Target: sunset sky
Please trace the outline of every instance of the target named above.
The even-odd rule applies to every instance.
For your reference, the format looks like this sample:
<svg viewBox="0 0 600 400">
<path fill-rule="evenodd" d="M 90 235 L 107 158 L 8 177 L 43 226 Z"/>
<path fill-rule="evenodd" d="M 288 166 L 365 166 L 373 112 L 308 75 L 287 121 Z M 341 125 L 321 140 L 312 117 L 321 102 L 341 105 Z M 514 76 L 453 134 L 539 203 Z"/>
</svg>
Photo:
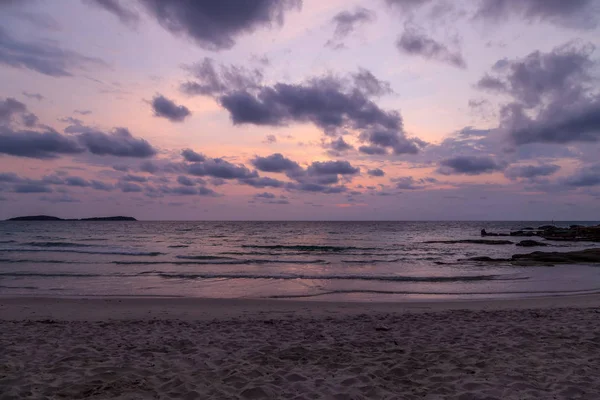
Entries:
<svg viewBox="0 0 600 400">
<path fill-rule="evenodd" d="M 600 0 L 374 0 L 352 1 L 330 0 L 201 0 L 0 0 L 0 219 L 21 215 L 44 214 L 68 218 L 127 214 L 145 220 L 265 219 L 306 220 L 600 220 L 600 86 L 599 79 Z"/>
</svg>

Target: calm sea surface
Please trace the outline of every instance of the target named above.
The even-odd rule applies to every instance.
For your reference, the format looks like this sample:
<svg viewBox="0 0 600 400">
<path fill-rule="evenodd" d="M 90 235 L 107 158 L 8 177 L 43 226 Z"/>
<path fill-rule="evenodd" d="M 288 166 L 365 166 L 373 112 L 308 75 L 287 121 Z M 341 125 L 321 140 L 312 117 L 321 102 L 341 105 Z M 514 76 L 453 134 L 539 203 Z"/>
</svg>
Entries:
<svg viewBox="0 0 600 400">
<path fill-rule="evenodd" d="M 0 222 L 0 295 L 71 296 L 169 296 L 243 298 L 287 298 L 309 300 L 400 301 L 424 299 L 490 298 L 560 295 L 600 292 L 600 267 L 589 265 L 570 265 L 550 267 L 518 267 L 507 264 L 490 264 L 460 260 L 477 256 L 505 258 L 513 254 L 535 251 L 568 251 L 593 247 L 593 243 L 550 243 L 552 247 L 524 248 L 513 245 L 427 244 L 429 240 L 476 239 L 483 227 L 489 232 L 502 232 L 547 224 L 548 221 L 531 222 Z M 525 238 L 491 238 L 517 241 Z M 561 222 L 558 226 L 568 226 L 572 222 Z"/>
</svg>

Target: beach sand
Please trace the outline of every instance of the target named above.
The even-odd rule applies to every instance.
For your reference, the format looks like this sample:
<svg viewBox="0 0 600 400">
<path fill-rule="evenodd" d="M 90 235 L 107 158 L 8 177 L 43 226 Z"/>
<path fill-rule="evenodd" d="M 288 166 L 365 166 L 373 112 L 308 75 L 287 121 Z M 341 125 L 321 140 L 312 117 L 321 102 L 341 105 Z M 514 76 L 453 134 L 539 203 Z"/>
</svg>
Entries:
<svg viewBox="0 0 600 400">
<path fill-rule="evenodd" d="M 264 399 L 600 399 L 600 295 L 512 300 L 447 302 L 365 303 L 334 303 L 252 300 L 226 300 L 179 298 L 92 298 L 82 299 L 0 298 L 0 399 L 168 399 Z"/>
</svg>

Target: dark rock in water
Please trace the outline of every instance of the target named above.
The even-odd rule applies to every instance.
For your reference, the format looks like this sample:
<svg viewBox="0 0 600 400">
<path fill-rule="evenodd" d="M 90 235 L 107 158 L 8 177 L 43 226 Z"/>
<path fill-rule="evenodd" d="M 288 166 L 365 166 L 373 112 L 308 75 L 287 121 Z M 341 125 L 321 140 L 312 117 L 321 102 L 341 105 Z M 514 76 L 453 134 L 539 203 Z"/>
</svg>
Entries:
<svg viewBox="0 0 600 400">
<path fill-rule="evenodd" d="M 593 248 L 580 251 L 564 252 L 541 252 L 539 251 L 526 254 L 516 254 L 511 257 L 511 259 L 496 259 L 488 257 L 476 257 L 468 259 L 470 261 L 493 262 L 511 262 L 512 264 L 524 266 L 551 266 L 555 264 L 568 264 L 591 263 L 600 263 L 600 248 Z"/>
<path fill-rule="evenodd" d="M 477 244 L 498 245 L 502 245 L 513 244 L 513 241 L 503 240 L 497 240 L 475 239 L 467 239 L 463 240 L 449 240 L 429 241 L 423 242 L 429 244 L 463 244 L 461 243 L 470 244 Z"/>
<path fill-rule="evenodd" d="M 559 229 L 555 226 L 551 225 L 544 225 L 539 227 L 538 226 L 538 230 L 550 230 Z"/>
<path fill-rule="evenodd" d="M 581 263 L 600 263 L 600 248 L 596 248 L 592 249 L 588 249 L 579 251 L 565 252 L 535 252 L 527 254 L 517 254 L 512 256 L 512 261 L 523 261 L 533 263 L 554 263 L 558 264 Z"/>
<path fill-rule="evenodd" d="M 527 247 L 544 246 L 548 246 L 546 243 L 540 242 L 533 240 L 524 240 L 516 244 L 518 246 Z"/>
<path fill-rule="evenodd" d="M 470 261 L 490 262 L 505 262 L 512 261 L 509 259 L 496 259 L 486 256 L 481 256 L 477 257 L 474 257 L 466 259 Z"/>
<path fill-rule="evenodd" d="M 522 230 L 517 231 L 511 232 L 510 231 L 510 236 L 530 237 L 534 236 L 538 236 L 538 233 L 537 233 L 533 231 L 528 231 L 526 232 Z"/>
<path fill-rule="evenodd" d="M 534 230 L 534 228 L 532 227 L 524 227 L 526 228 L 522 228 L 522 230 Z"/>
<path fill-rule="evenodd" d="M 35 216 L 24 216 L 11 218 L 6 221 L 138 221 L 132 217 L 121 216 L 101 217 L 97 217 L 78 219 L 64 219 L 52 216 L 42 215 Z"/>
<path fill-rule="evenodd" d="M 570 225 L 570 229 L 583 228 L 585 227 L 581 225 Z"/>
</svg>

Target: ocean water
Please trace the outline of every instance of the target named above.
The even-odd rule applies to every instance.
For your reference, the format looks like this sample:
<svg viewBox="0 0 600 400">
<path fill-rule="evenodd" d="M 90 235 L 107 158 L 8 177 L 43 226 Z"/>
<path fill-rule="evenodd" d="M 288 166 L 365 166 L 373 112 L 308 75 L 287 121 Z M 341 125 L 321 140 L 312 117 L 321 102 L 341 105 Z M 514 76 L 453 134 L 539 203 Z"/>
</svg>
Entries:
<svg viewBox="0 0 600 400">
<path fill-rule="evenodd" d="M 594 243 L 547 242 L 553 247 L 524 248 L 513 245 L 500 245 L 424 243 L 433 240 L 477 239 L 482 228 L 490 232 L 502 232 L 547 224 L 548 221 L 526 222 L 85 222 L 0 222 L 0 296 L 174 296 L 228 298 L 269 298 L 310 300 L 379 301 L 442 300 L 450 299 L 524 297 L 546 295 L 565 295 L 600 292 L 600 267 L 591 265 L 520 267 L 502 263 L 491 264 L 463 260 L 475 256 L 506 258 L 514 254 L 535 251 L 569 251 L 593 247 Z M 517 241 L 525 238 L 493 238 Z M 572 222 L 562 222 L 555 225 L 568 226 Z M 592 225 L 598 222 L 578 223 Z"/>
</svg>

